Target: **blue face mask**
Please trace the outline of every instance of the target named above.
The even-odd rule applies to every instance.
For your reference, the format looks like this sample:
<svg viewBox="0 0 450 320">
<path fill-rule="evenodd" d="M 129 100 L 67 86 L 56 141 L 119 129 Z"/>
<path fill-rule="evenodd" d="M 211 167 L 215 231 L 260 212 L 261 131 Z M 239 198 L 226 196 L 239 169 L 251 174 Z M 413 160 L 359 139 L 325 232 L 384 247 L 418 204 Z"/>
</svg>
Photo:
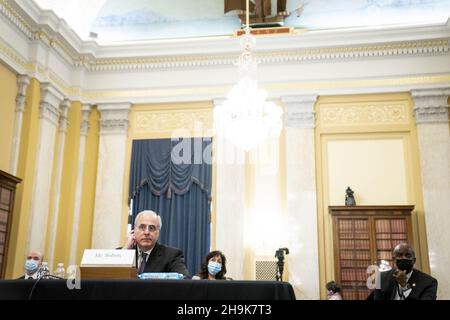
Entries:
<svg viewBox="0 0 450 320">
<path fill-rule="evenodd" d="M 37 261 L 32 259 L 27 259 L 25 263 L 25 269 L 28 275 L 33 273 L 38 269 L 39 265 Z"/>
<path fill-rule="evenodd" d="M 219 263 L 212 261 L 211 260 L 208 264 L 208 270 L 209 274 L 213 275 L 214 276 L 222 270 L 222 265 Z"/>
</svg>

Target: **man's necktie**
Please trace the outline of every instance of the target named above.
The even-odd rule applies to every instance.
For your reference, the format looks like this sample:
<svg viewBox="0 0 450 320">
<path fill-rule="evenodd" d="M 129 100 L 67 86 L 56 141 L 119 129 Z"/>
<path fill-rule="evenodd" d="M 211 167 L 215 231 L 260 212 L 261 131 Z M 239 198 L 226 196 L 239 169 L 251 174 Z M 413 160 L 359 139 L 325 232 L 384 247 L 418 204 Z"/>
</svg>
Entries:
<svg viewBox="0 0 450 320">
<path fill-rule="evenodd" d="M 138 274 L 140 274 L 144 272 L 146 264 L 147 253 L 143 252 L 141 254 L 142 259 L 141 263 L 139 267 Z"/>
</svg>

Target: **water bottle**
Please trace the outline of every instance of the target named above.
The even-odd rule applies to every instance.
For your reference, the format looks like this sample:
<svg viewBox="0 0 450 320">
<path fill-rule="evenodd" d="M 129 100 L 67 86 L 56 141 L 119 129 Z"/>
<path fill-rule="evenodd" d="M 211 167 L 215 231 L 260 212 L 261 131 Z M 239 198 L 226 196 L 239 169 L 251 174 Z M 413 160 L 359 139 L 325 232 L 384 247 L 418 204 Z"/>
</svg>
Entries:
<svg viewBox="0 0 450 320">
<path fill-rule="evenodd" d="M 57 268 L 55 274 L 55 275 L 61 278 L 65 278 L 65 271 L 63 263 L 59 263 L 57 264 Z"/>
<path fill-rule="evenodd" d="M 48 266 L 48 262 L 42 262 L 42 263 L 39 274 L 38 276 L 41 277 L 45 279 L 49 277 L 50 275 L 50 270 Z"/>
</svg>

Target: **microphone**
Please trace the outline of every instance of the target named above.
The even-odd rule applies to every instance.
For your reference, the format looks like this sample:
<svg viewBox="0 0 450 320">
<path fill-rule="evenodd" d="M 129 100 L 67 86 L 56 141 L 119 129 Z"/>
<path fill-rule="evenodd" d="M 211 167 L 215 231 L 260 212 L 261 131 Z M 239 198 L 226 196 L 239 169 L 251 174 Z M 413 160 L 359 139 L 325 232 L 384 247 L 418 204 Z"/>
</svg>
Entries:
<svg viewBox="0 0 450 320">
<path fill-rule="evenodd" d="M 42 279 L 56 279 L 65 280 L 64 278 L 54 275 L 50 274 L 50 271 L 46 262 L 43 262 L 42 264 L 37 271 L 37 278 L 29 294 L 28 299 L 28 300 L 32 300 L 33 296 L 38 284 L 39 284 Z"/>
</svg>

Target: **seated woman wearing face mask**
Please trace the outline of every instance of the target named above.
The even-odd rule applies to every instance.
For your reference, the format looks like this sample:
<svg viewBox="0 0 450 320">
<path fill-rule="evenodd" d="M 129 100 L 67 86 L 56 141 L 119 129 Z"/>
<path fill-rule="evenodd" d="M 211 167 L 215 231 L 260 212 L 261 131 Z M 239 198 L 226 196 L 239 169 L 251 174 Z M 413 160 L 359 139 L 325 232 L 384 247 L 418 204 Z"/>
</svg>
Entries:
<svg viewBox="0 0 450 320">
<path fill-rule="evenodd" d="M 211 251 L 205 258 L 202 264 L 200 272 L 191 279 L 196 280 L 200 279 L 213 280 L 231 280 L 233 279 L 225 277 L 226 271 L 227 273 L 226 266 L 226 258 L 221 251 Z"/>
</svg>

